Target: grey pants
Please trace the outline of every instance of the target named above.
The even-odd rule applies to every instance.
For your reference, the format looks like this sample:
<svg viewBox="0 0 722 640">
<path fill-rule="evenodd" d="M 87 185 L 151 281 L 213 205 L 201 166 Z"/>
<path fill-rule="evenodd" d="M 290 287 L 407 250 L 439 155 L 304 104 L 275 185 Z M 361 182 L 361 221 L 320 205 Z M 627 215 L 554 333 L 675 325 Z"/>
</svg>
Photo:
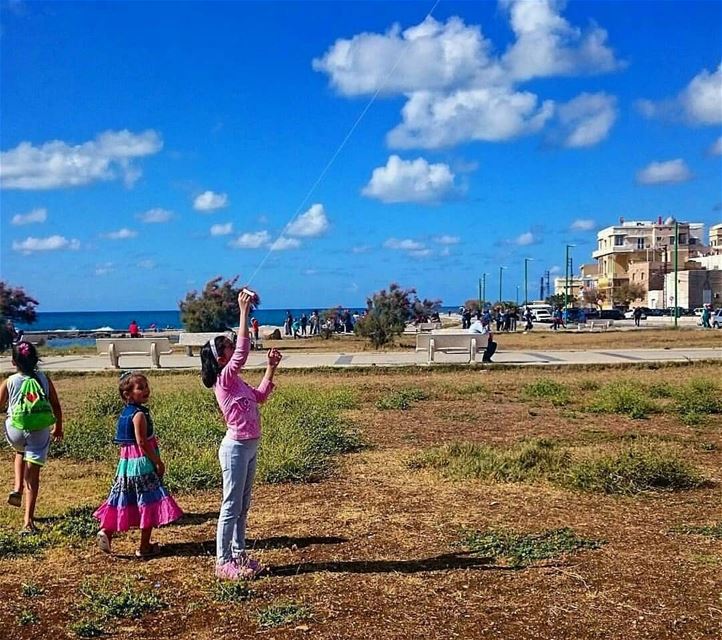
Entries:
<svg viewBox="0 0 722 640">
<path fill-rule="evenodd" d="M 239 441 L 233 439 L 226 435 L 222 440 L 219 450 L 219 458 L 223 481 L 223 495 L 217 527 L 217 544 L 216 555 L 218 564 L 224 564 L 245 550 L 245 538 L 246 520 L 251 500 L 252 487 L 256 469 L 258 439 Z"/>
</svg>

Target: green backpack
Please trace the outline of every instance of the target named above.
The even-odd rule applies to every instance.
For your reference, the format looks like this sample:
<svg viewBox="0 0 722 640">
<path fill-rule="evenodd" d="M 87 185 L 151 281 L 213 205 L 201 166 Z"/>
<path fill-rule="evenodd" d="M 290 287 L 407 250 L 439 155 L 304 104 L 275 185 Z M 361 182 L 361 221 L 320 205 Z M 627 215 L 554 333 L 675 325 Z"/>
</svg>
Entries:
<svg viewBox="0 0 722 640">
<path fill-rule="evenodd" d="M 42 386 L 36 378 L 28 377 L 23 380 L 20 390 L 20 401 L 13 407 L 11 425 L 21 430 L 32 431 L 40 430 L 55 424 L 55 418 L 52 407 Z"/>
</svg>

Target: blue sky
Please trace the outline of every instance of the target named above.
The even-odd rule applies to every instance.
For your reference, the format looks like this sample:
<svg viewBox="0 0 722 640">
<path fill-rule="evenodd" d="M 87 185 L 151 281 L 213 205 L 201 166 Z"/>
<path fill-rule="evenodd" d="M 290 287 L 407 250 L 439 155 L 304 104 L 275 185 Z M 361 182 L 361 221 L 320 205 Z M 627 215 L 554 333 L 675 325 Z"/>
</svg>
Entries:
<svg viewBox="0 0 722 640">
<path fill-rule="evenodd" d="M 564 2 L 552 0 L 501 0 L 497 2 L 182 2 L 3 2 L 1 6 L 0 183 L 2 278 L 38 297 L 41 311 L 76 310 L 172 309 L 185 294 L 216 275 L 241 277 L 261 291 L 265 307 L 362 306 L 366 296 L 394 281 L 452 305 L 476 296 L 478 277 L 487 272 L 487 298 L 498 292 L 500 267 L 504 267 L 503 297 L 512 300 L 523 286 L 524 258 L 529 257 L 530 298 L 544 270 L 563 271 L 565 243 L 573 243 L 574 264 L 591 261 L 596 231 L 617 221 L 670 215 L 708 225 L 722 222 L 722 1 Z"/>
</svg>

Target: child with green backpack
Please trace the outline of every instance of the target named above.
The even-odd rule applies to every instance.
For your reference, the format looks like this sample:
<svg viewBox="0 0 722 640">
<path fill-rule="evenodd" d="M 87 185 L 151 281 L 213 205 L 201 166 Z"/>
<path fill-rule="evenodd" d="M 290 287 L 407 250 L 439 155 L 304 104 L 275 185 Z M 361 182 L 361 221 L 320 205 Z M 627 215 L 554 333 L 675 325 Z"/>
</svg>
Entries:
<svg viewBox="0 0 722 640">
<path fill-rule="evenodd" d="M 14 488 L 8 497 L 8 503 L 13 506 L 21 507 L 23 492 L 23 480 L 27 491 L 25 505 L 23 533 L 35 533 L 34 514 L 38 494 L 40 470 L 46 461 L 51 438 L 61 439 L 63 435 L 63 423 L 61 406 L 54 386 L 44 373 L 37 370 L 38 356 L 34 345 L 22 340 L 12 347 L 12 361 L 18 371 L 0 384 L 0 408 L 7 406 L 7 419 L 5 425 L 5 436 L 15 452 L 14 468 L 15 472 Z"/>
</svg>

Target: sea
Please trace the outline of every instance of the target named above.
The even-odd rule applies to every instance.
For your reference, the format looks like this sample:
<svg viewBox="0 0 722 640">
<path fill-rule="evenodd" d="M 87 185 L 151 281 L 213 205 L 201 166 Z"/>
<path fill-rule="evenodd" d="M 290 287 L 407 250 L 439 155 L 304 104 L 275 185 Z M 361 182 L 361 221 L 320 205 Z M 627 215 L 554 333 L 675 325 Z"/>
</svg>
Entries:
<svg viewBox="0 0 722 640">
<path fill-rule="evenodd" d="M 182 324 L 179 310 L 140 310 L 136 311 L 53 312 L 38 312 L 36 320 L 33 324 L 15 323 L 16 328 L 26 331 L 45 332 L 68 330 L 109 332 L 114 331 L 126 331 L 131 321 L 135 320 L 143 332 L 155 327 L 159 330 L 182 330 Z M 259 308 L 252 312 L 261 325 L 283 326 L 288 309 L 265 309 Z M 94 344 L 94 338 L 82 337 L 56 338 L 49 341 L 48 346 L 54 347 L 83 346 Z M 314 308 L 301 309 L 289 309 L 295 319 L 305 313 L 308 317 Z M 457 311 L 458 307 L 442 307 L 441 312 Z M 319 306 L 317 310 L 321 313 L 327 309 Z M 350 308 L 351 312 L 363 310 Z"/>
</svg>

